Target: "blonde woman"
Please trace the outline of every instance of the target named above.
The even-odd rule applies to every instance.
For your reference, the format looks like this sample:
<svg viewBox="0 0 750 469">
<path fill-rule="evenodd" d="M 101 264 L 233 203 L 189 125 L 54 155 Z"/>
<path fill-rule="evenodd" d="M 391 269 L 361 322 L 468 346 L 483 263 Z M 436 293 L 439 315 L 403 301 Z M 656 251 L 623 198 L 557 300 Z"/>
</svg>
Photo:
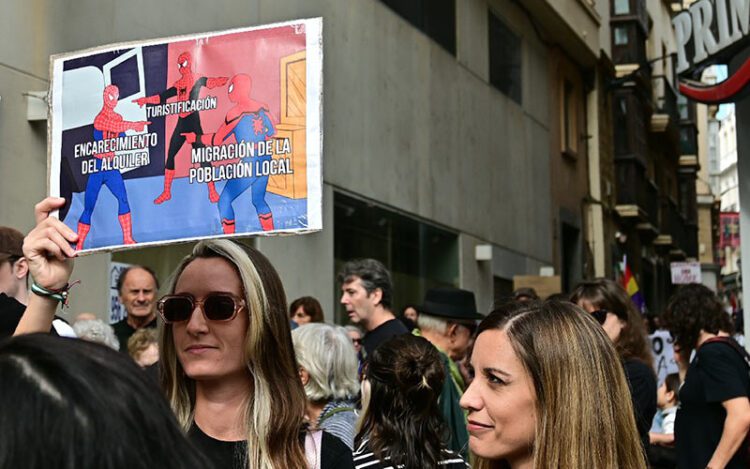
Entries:
<svg viewBox="0 0 750 469">
<path fill-rule="evenodd" d="M 630 400 L 614 398 L 628 395 L 628 387 L 623 370 L 613 345 L 595 320 L 573 304 L 554 302 L 543 303 L 513 303 L 495 310 L 480 324 L 470 361 L 474 379 L 462 397 L 461 404 L 468 413 L 469 444 L 472 451 L 479 459 L 477 468 L 543 469 L 552 468 L 646 469 L 645 458 L 638 436 Z"/>
<path fill-rule="evenodd" d="M 317 444 L 307 446 L 303 422 L 306 402 L 293 351 L 283 287 L 276 271 L 267 259 L 257 251 L 226 240 L 201 241 L 176 269 L 168 288 L 169 294 L 157 303 L 163 323 L 160 345 L 163 389 L 179 422 L 192 442 L 219 468 L 301 469 L 307 467 L 352 467 L 351 453 L 339 439 L 322 437 L 322 450 L 314 455 Z M 46 215 L 63 204 L 61 199 L 46 199 L 36 207 L 37 226 L 26 239 L 25 250 L 35 280 L 41 288 L 30 305 L 16 332 L 43 330 L 56 306 L 56 296 L 44 293 L 65 290 L 72 268 L 69 258 L 76 256 L 68 242 L 75 242 L 76 234 L 58 220 Z M 312 447 L 312 454 L 306 454 L 305 447 Z"/>
</svg>

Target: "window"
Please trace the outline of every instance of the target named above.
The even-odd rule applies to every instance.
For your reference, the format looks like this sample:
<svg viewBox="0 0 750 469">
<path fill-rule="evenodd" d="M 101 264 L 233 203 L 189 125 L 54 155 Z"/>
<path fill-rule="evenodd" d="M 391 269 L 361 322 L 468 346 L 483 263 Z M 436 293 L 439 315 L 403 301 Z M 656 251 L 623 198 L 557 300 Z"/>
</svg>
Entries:
<svg viewBox="0 0 750 469">
<path fill-rule="evenodd" d="M 561 107 L 560 111 L 561 133 L 561 150 L 563 154 L 567 156 L 576 157 L 578 150 L 578 133 L 577 110 L 577 94 L 574 86 L 569 80 L 565 79 L 561 83 L 560 98 Z"/>
<path fill-rule="evenodd" d="M 521 38 L 515 34 L 496 16 L 490 10 L 488 14 L 489 24 L 489 49 L 490 83 L 499 90 L 519 104 L 522 104 L 522 57 Z"/>
<path fill-rule="evenodd" d="M 426 34 L 454 56 L 456 52 L 456 15 L 455 0 L 380 0 L 386 5 L 403 18 Z"/>
<path fill-rule="evenodd" d="M 630 13 L 630 9 L 629 0 L 614 0 L 614 15 L 626 15 Z"/>
<path fill-rule="evenodd" d="M 336 192 L 334 196 L 334 258 L 336 275 L 345 262 L 357 258 L 373 258 L 382 262 L 391 272 L 394 289 L 393 300 L 394 312 L 407 303 L 421 304 L 427 289 L 440 286 L 459 286 L 459 251 L 457 234 L 374 204 Z M 334 316 L 338 324 L 348 320 L 342 308 L 338 308 Z M 334 298 L 340 298 L 340 285 L 334 280 Z"/>
<path fill-rule="evenodd" d="M 627 28 L 623 27 L 614 27 L 614 44 L 617 46 L 624 46 L 629 43 L 628 32 Z"/>
</svg>

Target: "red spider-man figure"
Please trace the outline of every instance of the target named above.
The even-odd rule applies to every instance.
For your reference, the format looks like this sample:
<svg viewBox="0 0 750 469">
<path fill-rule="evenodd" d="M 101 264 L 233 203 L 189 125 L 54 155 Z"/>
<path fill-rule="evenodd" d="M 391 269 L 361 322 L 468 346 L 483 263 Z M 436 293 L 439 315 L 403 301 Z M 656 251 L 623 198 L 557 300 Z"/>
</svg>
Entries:
<svg viewBox="0 0 750 469">
<path fill-rule="evenodd" d="M 214 134 L 203 134 L 198 141 L 195 133 L 186 133 L 185 136 L 190 143 L 201 141 L 204 145 L 223 145 L 232 140 L 256 145 L 272 138 L 276 132 L 268 105 L 257 101 L 251 97 L 252 83 L 251 77 L 245 74 L 237 74 L 232 79 L 227 91 L 230 101 L 236 104 L 227 113 L 224 121 Z M 271 209 L 266 200 L 266 195 L 269 175 L 257 175 L 252 177 L 237 178 L 228 180 L 222 191 L 218 204 L 223 231 L 227 234 L 235 233 L 236 216 L 233 206 L 234 201 L 247 190 L 251 190 L 251 199 L 257 213 L 261 228 L 265 231 L 274 231 L 274 222 Z M 271 161 L 272 155 L 254 156 L 255 162 Z"/>
<path fill-rule="evenodd" d="M 120 171 L 116 169 L 102 171 L 102 160 L 114 156 L 113 152 L 96 154 L 96 172 L 89 175 L 84 197 L 84 209 L 78 223 L 78 240 L 76 249 L 81 250 L 91 225 L 91 217 L 102 186 L 106 185 L 118 201 L 118 217 L 123 233 L 123 244 L 136 244 L 132 236 L 132 223 L 131 214 L 124 182 Z M 103 92 L 103 106 L 93 123 L 95 140 L 109 139 L 116 138 L 122 133 L 128 130 L 142 131 L 149 121 L 126 121 L 115 110 L 119 97 L 119 88 L 115 85 L 107 85 Z"/>
<path fill-rule="evenodd" d="M 215 77 L 211 78 L 201 77 L 195 80 L 192 69 L 192 58 L 190 52 L 182 52 L 177 59 L 178 69 L 181 76 L 172 86 L 160 94 L 139 98 L 133 101 L 141 106 L 148 104 L 159 104 L 165 102 L 169 99 L 176 96 L 178 101 L 198 100 L 200 96 L 200 89 L 204 86 L 210 89 L 224 85 L 227 81 L 227 77 Z M 185 138 L 182 134 L 188 132 L 192 132 L 198 135 L 202 135 L 202 129 L 198 111 L 180 113 L 177 123 L 170 139 L 165 169 L 164 190 L 154 201 L 156 205 L 171 199 L 171 188 L 175 170 L 175 156 L 185 142 Z M 208 182 L 209 198 L 215 204 L 219 198 L 213 182 Z M 200 147 L 204 146 L 199 141 L 195 144 Z M 202 166 L 210 166 L 210 163 L 203 163 Z"/>
</svg>

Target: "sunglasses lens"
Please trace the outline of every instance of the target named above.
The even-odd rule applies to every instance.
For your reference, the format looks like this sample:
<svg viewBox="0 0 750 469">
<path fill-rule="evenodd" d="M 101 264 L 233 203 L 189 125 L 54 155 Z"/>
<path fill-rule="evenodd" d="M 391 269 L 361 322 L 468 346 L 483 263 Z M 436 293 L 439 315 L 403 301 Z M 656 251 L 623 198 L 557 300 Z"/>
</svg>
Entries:
<svg viewBox="0 0 750 469">
<path fill-rule="evenodd" d="M 204 303 L 204 311 L 207 318 L 211 320 L 227 320 L 233 317 L 235 310 L 235 302 L 230 296 L 222 295 L 212 295 L 207 297 Z"/>
<path fill-rule="evenodd" d="M 603 325 L 605 323 L 607 315 L 607 311 L 605 310 L 596 310 L 591 313 L 591 314 L 599 323 Z"/>
<path fill-rule="evenodd" d="M 164 318 L 167 322 L 177 322 L 184 321 L 189 319 L 193 310 L 193 303 L 191 299 L 187 297 L 174 296 L 167 298 L 163 301 L 162 311 Z"/>
</svg>

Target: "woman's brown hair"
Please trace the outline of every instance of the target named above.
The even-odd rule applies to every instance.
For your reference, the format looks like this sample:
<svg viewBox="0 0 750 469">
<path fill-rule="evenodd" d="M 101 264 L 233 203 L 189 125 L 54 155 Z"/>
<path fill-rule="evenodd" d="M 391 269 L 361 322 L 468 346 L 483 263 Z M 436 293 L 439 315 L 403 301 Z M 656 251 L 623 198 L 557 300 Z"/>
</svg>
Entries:
<svg viewBox="0 0 750 469">
<path fill-rule="evenodd" d="M 536 396 L 536 427 L 533 448 L 533 468 L 538 469 L 556 468 L 567 469 L 591 468 L 604 469 L 646 469 L 646 461 L 636 426 L 629 390 L 622 366 L 611 341 L 597 322 L 575 304 L 554 301 L 542 303 L 509 304 L 500 307 L 483 320 L 478 329 L 477 336 L 488 330 L 501 330 L 506 333 L 514 351 L 528 373 L 534 385 Z M 491 461 L 479 459 L 473 467 L 481 469 L 508 468 L 506 461 Z"/>
<path fill-rule="evenodd" d="M 322 308 L 318 300 L 310 296 L 303 296 L 293 301 L 289 308 L 289 315 L 292 320 L 296 311 L 301 306 L 306 314 L 310 316 L 312 323 L 320 323 L 324 322 L 324 316 Z"/>
<path fill-rule="evenodd" d="M 587 302 L 597 309 L 604 309 L 614 314 L 621 320 L 625 322 L 625 326 L 621 332 L 615 346 L 620 356 L 624 359 L 637 359 L 653 369 L 653 357 L 641 315 L 623 287 L 614 281 L 608 279 L 601 278 L 579 283 L 571 294 L 570 300 L 574 303 Z"/>
</svg>

